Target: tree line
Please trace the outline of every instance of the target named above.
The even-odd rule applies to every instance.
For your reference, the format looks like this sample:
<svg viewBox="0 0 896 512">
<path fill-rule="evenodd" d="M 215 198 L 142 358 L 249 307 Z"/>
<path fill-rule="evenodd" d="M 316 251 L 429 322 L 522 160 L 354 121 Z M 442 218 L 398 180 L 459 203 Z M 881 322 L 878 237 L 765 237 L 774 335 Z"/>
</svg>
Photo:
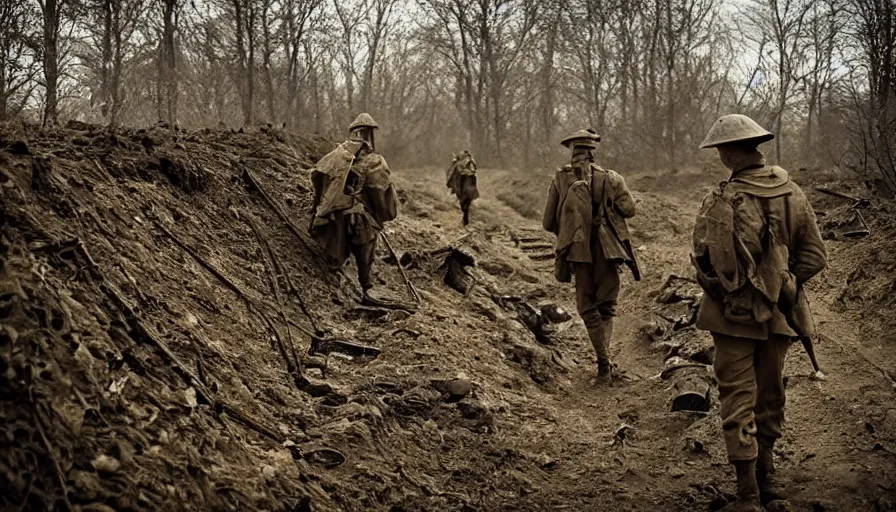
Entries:
<svg viewBox="0 0 896 512">
<path fill-rule="evenodd" d="M 896 191 L 896 0 L 337 0 L 0 0 L 0 121 L 23 118 L 49 125 L 71 119 L 111 125 L 146 125 L 161 122 L 186 128 L 254 126 L 265 123 L 337 137 L 357 111 L 369 111 L 381 123 L 384 150 L 404 164 L 443 163 L 448 152 L 466 148 L 487 165 L 538 167 L 557 161 L 559 137 L 587 125 L 603 134 L 602 158 L 623 168 L 673 169 L 694 164 L 698 145 L 711 122 L 721 113 L 744 112 L 778 134 L 768 157 L 784 165 L 838 166 L 855 170 Z"/>
</svg>

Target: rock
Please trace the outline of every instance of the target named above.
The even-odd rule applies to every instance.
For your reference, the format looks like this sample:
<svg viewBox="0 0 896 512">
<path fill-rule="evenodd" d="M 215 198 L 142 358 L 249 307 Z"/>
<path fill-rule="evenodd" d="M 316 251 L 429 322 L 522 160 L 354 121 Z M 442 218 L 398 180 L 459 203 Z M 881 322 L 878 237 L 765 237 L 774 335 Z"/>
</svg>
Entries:
<svg viewBox="0 0 896 512">
<path fill-rule="evenodd" d="M 106 455 L 100 455 L 92 460 L 91 463 L 98 473 L 113 473 L 117 472 L 121 465 L 120 461 L 113 457 Z"/>
<path fill-rule="evenodd" d="M 771 502 L 766 505 L 766 512 L 793 512 L 794 509 L 787 500 L 776 500 Z"/>
<path fill-rule="evenodd" d="M 482 405 L 478 403 L 466 402 L 458 402 L 458 408 L 460 411 L 462 416 L 467 419 L 478 419 L 485 415 L 487 411 Z"/>
<path fill-rule="evenodd" d="M 552 323 L 562 323 L 568 321 L 572 318 L 571 314 L 555 304 L 548 304 L 541 306 L 541 311 L 545 318 Z"/>
<path fill-rule="evenodd" d="M 875 501 L 874 508 L 875 512 L 896 512 L 896 500 L 888 496 L 881 496 Z"/>
<path fill-rule="evenodd" d="M 824 512 L 833 508 L 826 502 L 821 501 L 816 499 L 811 501 L 810 504 L 812 512 Z"/>
<path fill-rule="evenodd" d="M 472 388 L 470 381 L 465 379 L 456 379 L 446 383 L 445 389 L 448 394 L 450 399 L 449 401 L 459 401 L 468 395 Z"/>
</svg>

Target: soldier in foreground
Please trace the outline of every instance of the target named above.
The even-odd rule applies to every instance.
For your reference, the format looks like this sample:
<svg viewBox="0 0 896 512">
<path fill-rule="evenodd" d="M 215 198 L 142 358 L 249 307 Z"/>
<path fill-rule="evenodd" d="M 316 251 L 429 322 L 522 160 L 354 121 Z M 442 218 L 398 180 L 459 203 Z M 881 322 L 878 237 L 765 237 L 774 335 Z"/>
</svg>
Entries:
<svg viewBox="0 0 896 512">
<path fill-rule="evenodd" d="M 748 117 L 734 114 L 720 117 L 709 131 L 700 148 L 717 148 L 722 163 L 731 171 L 731 176 L 704 199 L 694 230 L 692 261 L 704 293 L 697 319 L 697 327 L 711 332 L 715 347 L 714 370 L 718 381 L 723 429 L 728 457 L 737 472 L 738 501 L 726 509 L 740 511 L 762 510 L 763 505 L 783 498 L 774 478 L 773 449 L 775 441 L 781 437 L 784 416 L 785 390 L 782 373 L 786 353 L 793 339 L 812 335 L 814 326 L 802 286 L 826 266 L 826 253 L 816 222 L 814 211 L 803 192 L 781 167 L 767 165 L 758 145 L 775 137 Z"/>
<path fill-rule="evenodd" d="M 477 166 L 473 158 L 468 150 L 464 150 L 461 154 L 455 155 L 450 166 L 446 172 L 447 178 L 446 185 L 453 194 L 458 198 L 463 215 L 463 225 L 466 226 L 469 222 L 470 207 L 472 202 L 479 197 L 479 192 L 477 186 Z"/>
<path fill-rule="evenodd" d="M 371 271 L 374 260 L 377 237 L 386 222 L 395 219 L 399 210 L 396 193 L 390 179 L 390 170 L 384 157 L 376 153 L 374 131 L 379 127 L 369 114 L 361 113 L 349 127 L 350 138 L 320 160 L 311 174 L 314 191 L 312 219 L 310 229 L 311 234 L 325 246 L 331 269 L 337 270 L 343 267 L 350 255 L 354 255 L 358 271 L 358 278 L 366 300 L 373 285 Z"/>
<path fill-rule="evenodd" d="M 595 164 L 593 152 L 601 138 L 592 130 L 582 130 L 562 140 L 562 144 L 571 149 L 571 162 L 557 170 L 549 189 L 543 217 L 543 228 L 557 235 L 555 250 L 555 277 L 562 282 L 568 282 L 575 276 L 577 310 L 582 318 L 597 356 L 598 380 L 611 381 L 612 368 L 609 351 L 620 284 L 618 265 L 624 262 L 631 267 L 636 280 L 641 278 L 630 241 L 625 219 L 635 216 L 635 202 L 622 176 L 611 170 L 606 170 Z"/>
</svg>

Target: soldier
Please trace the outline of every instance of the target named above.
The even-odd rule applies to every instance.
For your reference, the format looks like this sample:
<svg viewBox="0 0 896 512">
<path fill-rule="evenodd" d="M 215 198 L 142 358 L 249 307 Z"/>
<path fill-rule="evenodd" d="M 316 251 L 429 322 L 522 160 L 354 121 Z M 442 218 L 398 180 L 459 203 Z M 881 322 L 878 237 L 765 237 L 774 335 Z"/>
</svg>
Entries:
<svg viewBox="0 0 896 512">
<path fill-rule="evenodd" d="M 354 255 L 358 271 L 358 278 L 366 300 L 372 285 L 371 268 L 373 264 L 377 238 L 385 222 L 392 220 L 398 215 L 398 203 L 395 190 L 390 180 L 390 171 L 385 159 L 375 151 L 374 131 L 379 127 L 369 114 L 361 113 L 349 127 L 350 138 L 320 160 L 312 173 L 314 192 L 310 233 L 325 246 L 331 269 L 336 270 L 343 266 L 350 255 Z"/>
<path fill-rule="evenodd" d="M 609 383 L 611 378 L 611 365 L 609 351 L 620 281 L 617 266 L 624 261 L 631 267 L 637 280 L 640 276 L 630 242 L 625 219 L 635 215 L 635 202 L 622 177 L 612 170 L 605 170 L 594 163 L 593 152 L 601 138 L 592 130 L 581 130 L 562 140 L 561 144 L 571 149 L 571 163 L 557 170 L 549 189 L 543 217 L 543 228 L 557 235 L 555 251 L 555 275 L 560 282 L 568 282 L 575 276 L 576 298 L 577 307 L 597 356 L 598 378 Z"/>
<path fill-rule="evenodd" d="M 471 203 L 480 196 L 477 186 L 477 172 L 478 168 L 473 158 L 468 150 L 464 150 L 461 154 L 455 155 L 449 168 L 446 173 L 447 177 L 447 181 L 446 185 L 453 194 L 458 198 L 463 215 L 463 225 L 466 226 L 469 222 L 469 214 Z"/>
<path fill-rule="evenodd" d="M 762 510 L 762 506 L 782 497 L 774 478 L 773 449 L 775 441 L 781 437 L 784 416 L 785 392 L 782 373 L 786 351 L 794 338 L 812 336 L 814 327 L 802 285 L 826 266 L 826 255 L 813 210 L 805 195 L 781 167 L 767 165 L 758 145 L 775 137 L 747 116 L 733 114 L 723 116 L 712 126 L 700 148 L 717 148 L 722 163 L 731 171 L 730 177 L 704 199 L 694 230 L 692 262 L 704 293 L 697 317 L 697 327 L 711 332 L 715 348 L 714 370 L 718 381 L 723 429 L 728 457 L 737 473 L 738 499 L 728 510 Z"/>
</svg>

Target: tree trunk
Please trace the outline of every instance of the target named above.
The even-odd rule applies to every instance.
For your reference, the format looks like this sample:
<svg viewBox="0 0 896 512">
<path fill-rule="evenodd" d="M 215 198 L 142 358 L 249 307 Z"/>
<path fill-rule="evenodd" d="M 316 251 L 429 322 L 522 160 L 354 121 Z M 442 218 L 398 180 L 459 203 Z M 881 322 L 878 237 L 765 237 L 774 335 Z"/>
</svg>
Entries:
<svg viewBox="0 0 896 512">
<path fill-rule="evenodd" d="M 263 62 L 264 74 L 265 96 L 265 102 L 267 109 L 267 120 L 271 123 L 277 123 L 278 119 L 275 109 L 274 86 L 273 82 L 271 57 L 273 50 L 271 43 L 271 36 L 268 15 L 267 5 L 265 9 L 262 13 L 263 43 Z"/>
<path fill-rule="evenodd" d="M 101 56 L 101 80 L 100 89 L 101 115 L 105 121 L 109 121 L 111 96 L 110 85 L 110 75 L 112 64 L 112 43 L 113 21 L 113 0 L 104 0 L 102 5 L 103 11 L 103 26 Z"/>
<path fill-rule="evenodd" d="M 44 47 L 43 60 L 46 90 L 46 100 L 43 118 L 43 125 L 56 125 L 58 113 L 57 97 L 58 91 L 58 47 L 59 9 L 58 0 L 46 0 L 43 13 L 44 18 L 43 31 L 43 37 Z"/>
<path fill-rule="evenodd" d="M 314 70 L 311 78 L 312 80 L 311 84 L 315 111 L 315 133 L 321 134 L 322 130 L 322 106 L 319 82 L 319 76 L 317 70 Z"/>
<path fill-rule="evenodd" d="M 558 30 L 549 30 L 548 33 L 544 58 L 542 65 L 541 88 L 542 99 L 541 120 L 543 130 L 542 135 L 542 143 L 546 145 L 552 145 L 554 122 L 554 90 L 552 86 L 555 55 L 558 35 Z M 559 26 L 561 10 L 558 8 L 554 23 L 554 27 Z M 529 129 L 527 124 L 527 137 L 529 134 Z M 529 160 L 527 155 L 527 167 L 529 164 Z"/>
<path fill-rule="evenodd" d="M 157 106 L 159 121 L 167 123 L 170 127 L 174 126 L 177 120 L 177 84 L 175 46 L 175 34 L 177 21 L 176 8 L 176 0 L 163 0 L 163 28 L 159 54 L 159 80 L 157 92 Z"/>
<path fill-rule="evenodd" d="M 114 29 L 112 45 L 113 46 L 112 65 L 109 88 L 111 105 L 109 113 L 109 123 L 112 127 L 117 125 L 122 103 L 122 93 L 120 84 L 123 65 L 123 51 L 121 9 L 121 0 L 111 0 L 114 6 L 112 20 L 112 25 Z"/>
<path fill-rule="evenodd" d="M 253 0 L 247 0 L 246 35 L 248 51 L 246 72 L 247 90 L 247 101 L 248 109 L 245 124 L 247 127 L 253 124 L 254 120 L 255 92 L 255 52 L 256 48 L 255 41 L 255 21 L 257 14 L 254 2 Z"/>
<path fill-rule="evenodd" d="M 7 74 L 6 63 L 3 49 L 0 47 L 0 123 L 8 120 Z"/>
</svg>

